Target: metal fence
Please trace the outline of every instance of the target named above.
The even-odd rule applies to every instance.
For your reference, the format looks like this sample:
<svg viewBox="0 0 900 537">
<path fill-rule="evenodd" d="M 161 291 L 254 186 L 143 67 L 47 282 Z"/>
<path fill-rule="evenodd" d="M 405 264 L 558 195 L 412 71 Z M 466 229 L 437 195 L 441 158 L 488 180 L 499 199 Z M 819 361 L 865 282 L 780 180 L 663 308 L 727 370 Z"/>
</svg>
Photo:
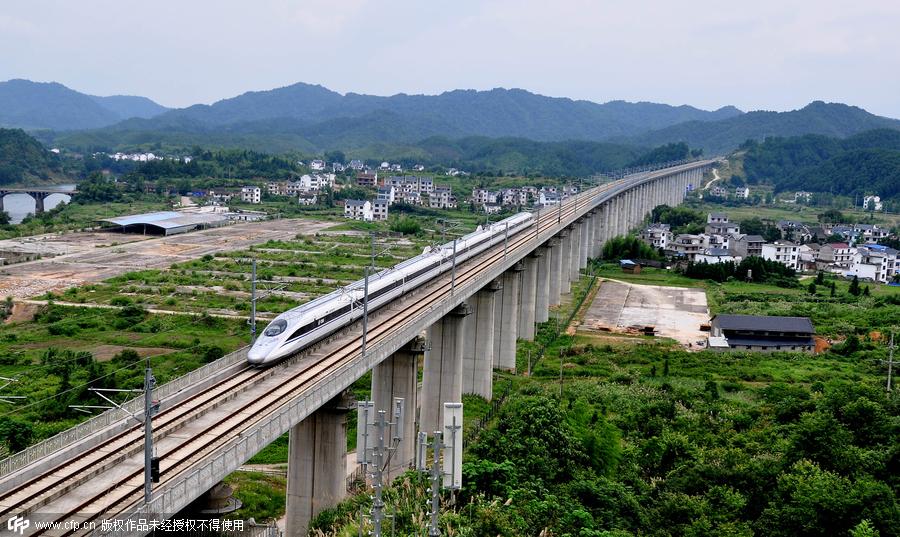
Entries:
<svg viewBox="0 0 900 537">
<path fill-rule="evenodd" d="M 130 415 L 142 413 L 144 404 L 142 395 L 126 402 L 121 407 L 108 410 L 56 435 L 31 446 L 0 461 L 0 477 L 9 474 L 110 426 L 126 418 Z M 246 359 L 247 346 L 157 387 L 153 394 L 154 400 L 162 400 L 175 394 L 218 372 Z"/>
</svg>

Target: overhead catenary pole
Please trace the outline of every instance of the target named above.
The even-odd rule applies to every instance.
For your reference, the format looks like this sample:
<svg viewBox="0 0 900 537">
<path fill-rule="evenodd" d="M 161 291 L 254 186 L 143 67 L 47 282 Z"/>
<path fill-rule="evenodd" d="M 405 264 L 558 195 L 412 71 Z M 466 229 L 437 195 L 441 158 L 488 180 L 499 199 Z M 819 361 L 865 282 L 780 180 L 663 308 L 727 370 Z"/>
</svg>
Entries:
<svg viewBox="0 0 900 537">
<path fill-rule="evenodd" d="M 505 224 L 504 246 L 504 258 L 506 258 L 507 254 L 508 247 L 509 231 L 509 224 L 507 221 Z"/>
<path fill-rule="evenodd" d="M 150 504 L 152 497 L 152 468 L 153 462 L 152 413 L 152 392 L 155 382 L 150 365 L 150 358 L 148 357 L 145 371 L 144 388 L 144 433 L 145 438 L 144 447 L 144 476 L 145 480 L 144 487 L 144 500 L 146 504 Z"/>
<path fill-rule="evenodd" d="M 251 311 L 250 320 L 251 340 L 251 344 L 255 343 L 256 335 L 256 317 L 257 295 L 257 266 L 255 256 L 252 260 L 251 279 Z"/>
<path fill-rule="evenodd" d="M 456 267 L 456 263 L 457 237 L 453 241 L 452 260 L 451 283 L 451 297 L 455 292 Z"/>
<path fill-rule="evenodd" d="M 368 325 L 368 298 L 369 276 L 369 266 L 365 266 L 364 285 L 363 310 L 363 329 L 361 347 L 361 355 L 363 359 L 366 357 L 367 329 Z"/>
</svg>

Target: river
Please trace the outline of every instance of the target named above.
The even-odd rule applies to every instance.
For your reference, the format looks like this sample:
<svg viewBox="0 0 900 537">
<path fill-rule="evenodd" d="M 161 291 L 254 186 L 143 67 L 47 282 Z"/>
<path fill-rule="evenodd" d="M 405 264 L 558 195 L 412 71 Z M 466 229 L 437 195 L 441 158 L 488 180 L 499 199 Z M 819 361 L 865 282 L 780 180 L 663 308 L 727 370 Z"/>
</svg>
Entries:
<svg viewBox="0 0 900 537">
<path fill-rule="evenodd" d="M 11 221 L 13 224 L 21 223 L 25 216 L 35 211 L 35 200 L 30 196 L 23 193 L 13 193 L 6 195 L 3 199 L 4 210 L 10 215 Z M 61 203 L 68 203 L 72 197 L 64 194 L 53 194 L 44 199 L 44 204 L 45 210 L 49 210 L 55 207 Z M 75 184 L 66 184 L 64 185 L 59 185 L 28 187 L 39 190 L 43 188 L 51 189 L 74 190 L 76 186 Z"/>
</svg>

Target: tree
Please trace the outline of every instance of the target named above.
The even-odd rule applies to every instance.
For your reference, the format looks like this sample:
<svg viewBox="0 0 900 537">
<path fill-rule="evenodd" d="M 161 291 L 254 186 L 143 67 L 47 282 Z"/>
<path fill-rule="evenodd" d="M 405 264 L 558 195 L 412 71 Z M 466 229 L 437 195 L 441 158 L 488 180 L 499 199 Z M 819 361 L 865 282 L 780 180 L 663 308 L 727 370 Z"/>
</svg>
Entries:
<svg viewBox="0 0 900 537">
<path fill-rule="evenodd" d="M 346 161 L 346 157 L 343 151 L 337 150 L 325 152 L 324 157 L 327 162 L 334 162 L 342 164 Z"/>
<path fill-rule="evenodd" d="M 817 291 L 817 287 L 815 282 L 812 282 L 808 285 L 807 290 L 810 295 L 815 295 Z"/>
<path fill-rule="evenodd" d="M 33 436 L 33 427 L 31 423 L 8 417 L 7 415 L 0 418 L 0 441 L 4 442 L 11 453 L 15 453 L 24 449 L 31 443 Z"/>
<path fill-rule="evenodd" d="M 850 537 L 880 537 L 880 534 L 876 528 L 872 525 L 868 519 L 864 519 L 856 526 L 852 529 L 850 533 Z"/>
<path fill-rule="evenodd" d="M 839 210 L 835 209 L 830 209 L 820 213 L 817 217 L 818 221 L 822 223 L 841 223 L 846 221 L 844 215 Z"/>
<path fill-rule="evenodd" d="M 114 181 L 105 176 L 99 172 L 94 172 L 85 180 L 78 184 L 77 188 L 78 192 L 74 197 L 76 201 L 99 202 L 113 202 L 121 199 L 121 194 Z"/>
<path fill-rule="evenodd" d="M 648 244 L 633 236 L 618 236 L 611 239 L 605 243 L 602 252 L 602 257 L 607 260 L 630 259 L 647 259 L 651 260 L 660 259 L 658 251 Z"/>
<path fill-rule="evenodd" d="M 11 218 L 8 212 L 4 211 L 0 211 L 0 225 L 9 225 L 11 222 Z"/>
<path fill-rule="evenodd" d="M 861 292 L 858 277 L 854 275 L 849 287 L 848 292 L 855 296 L 859 296 L 860 292 Z"/>
<path fill-rule="evenodd" d="M 815 283 L 820 285 L 825 283 L 824 276 L 824 272 L 822 271 L 818 271 L 816 276 Z"/>
<path fill-rule="evenodd" d="M 867 285 L 863 288 L 862 295 L 865 296 L 870 296 L 870 290 L 868 285 Z"/>
</svg>

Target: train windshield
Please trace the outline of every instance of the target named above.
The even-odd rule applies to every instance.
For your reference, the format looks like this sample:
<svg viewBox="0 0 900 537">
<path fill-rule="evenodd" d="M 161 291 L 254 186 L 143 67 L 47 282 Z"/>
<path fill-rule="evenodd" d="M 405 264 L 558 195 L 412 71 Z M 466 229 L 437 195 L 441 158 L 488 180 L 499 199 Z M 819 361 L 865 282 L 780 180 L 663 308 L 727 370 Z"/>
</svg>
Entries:
<svg viewBox="0 0 900 537">
<path fill-rule="evenodd" d="M 282 319 L 278 319 L 269 324 L 265 330 L 264 333 L 265 336 L 272 337 L 276 336 L 280 334 L 285 330 L 287 326 L 287 322 Z"/>
</svg>

